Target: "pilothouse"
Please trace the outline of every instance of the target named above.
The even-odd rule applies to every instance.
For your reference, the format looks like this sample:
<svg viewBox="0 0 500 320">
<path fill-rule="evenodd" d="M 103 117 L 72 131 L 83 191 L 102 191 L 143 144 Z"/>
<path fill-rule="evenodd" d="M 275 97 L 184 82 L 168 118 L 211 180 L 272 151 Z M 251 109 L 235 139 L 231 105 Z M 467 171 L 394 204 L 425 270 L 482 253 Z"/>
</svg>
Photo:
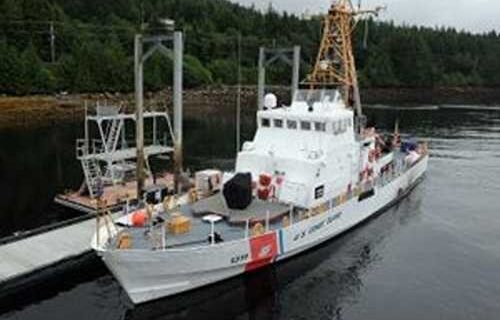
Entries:
<svg viewBox="0 0 500 320">
<path fill-rule="evenodd" d="M 251 172 L 254 177 L 267 173 L 279 178 L 282 182 L 273 192 L 273 196 L 279 201 L 307 208 L 326 199 L 326 195 L 339 194 L 350 186 L 358 184 L 358 166 L 359 151 L 356 132 L 354 126 L 354 112 L 346 107 L 339 92 L 335 90 L 300 90 L 296 94 L 290 106 L 276 107 L 269 106 L 266 110 L 259 111 L 257 115 L 258 128 L 253 141 L 245 143 L 237 158 L 236 172 Z"/>
</svg>

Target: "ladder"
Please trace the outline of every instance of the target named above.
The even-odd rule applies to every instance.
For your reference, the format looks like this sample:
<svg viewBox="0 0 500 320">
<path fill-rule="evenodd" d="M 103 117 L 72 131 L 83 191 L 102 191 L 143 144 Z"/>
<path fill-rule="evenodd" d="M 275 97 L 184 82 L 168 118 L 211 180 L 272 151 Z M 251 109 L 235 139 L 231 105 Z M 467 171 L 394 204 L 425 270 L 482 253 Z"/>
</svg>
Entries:
<svg viewBox="0 0 500 320">
<path fill-rule="evenodd" d="M 120 120 L 114 119 L 109 126 L 109 128 L 106 137 L 106 152 L 114 152 L 117 146 L 123 121 L 124 120 Z"/>
<path fill-rule="evenodd" d="M 81 159 L 82 167 L 84 174 L 87 187 L 91 198 L 96 198 L 102 188 L 102 182 L 103 184 L 101 170 L 98 161 L 94 158 L 89 157 L 85 157 Z"/>
</svg>

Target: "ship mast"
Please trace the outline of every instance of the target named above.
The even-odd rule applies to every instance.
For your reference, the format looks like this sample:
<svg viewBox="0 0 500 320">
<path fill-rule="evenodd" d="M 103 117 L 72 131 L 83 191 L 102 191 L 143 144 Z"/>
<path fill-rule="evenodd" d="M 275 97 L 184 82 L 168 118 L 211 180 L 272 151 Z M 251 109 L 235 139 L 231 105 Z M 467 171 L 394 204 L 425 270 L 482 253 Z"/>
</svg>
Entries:
<svg viewBox="0 0 500 320">
<path fill-rule="evenodd" d="M 322 38 L 319 50 L 314 67 L 304 83 L 311 86 L 311 88 L 325 87 L 329 87 L 333 86 L 342 88 L 341 92 L 348 106 L 355 109 L 358 117 L 362 116 L 361 100 L 360 97 L 351 37 L 357 23 L 361 18 L 370 15 L 377 15 L 384 7 L 377 7 L 372 10 L 362 10 L 353 6 L 351 0 L 336 0 L 331 6 L 323 21 L 322 28 Z"/>
</svg>

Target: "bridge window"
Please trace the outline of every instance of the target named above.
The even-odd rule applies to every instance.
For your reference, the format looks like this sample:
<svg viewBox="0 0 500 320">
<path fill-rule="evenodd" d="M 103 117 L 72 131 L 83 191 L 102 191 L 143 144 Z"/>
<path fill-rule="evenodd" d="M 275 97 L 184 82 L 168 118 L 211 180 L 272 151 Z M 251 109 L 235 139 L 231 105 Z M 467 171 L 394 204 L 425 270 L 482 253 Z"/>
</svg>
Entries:
<svg viewBox="0 0 500 320">
<path fill-rule="evenodd" d="M 261 121 L 261 126 L 264 127 L 270 127 L 270 119 L 266 118 L 262 118 Z"/>
<path fill-rule="evenodd" d="M 303 130 L 310 131 L 311 129 L 311 122 L 305 121 L 301 121 L 301 129 Z"/>
<path fill-rule="evenodd" d="M 274 119 L 274 127 L 279 128 L 283 128 L 283 120 L 281 119 Z"/>
<path fill-rule="evenodd" d="M 296 130 L 297 128 L 297 121 L 289 120 L 287 120 L 287 128 L 292 130 Z"/>
<path fill-rule="evenodd" d="M 325 132 L 326 130 L 326 123 L 320 122 L 316 122 L 314 123 L 315 129 L 316 131 Z"/>
<path fill-rule="evenodd" d="M 322 185 L 318 187 L 315 190 L 315 199 L 318 199 L 323 198 L 324 194 L 324 185 Z"/>
<path fill-rule="evenodd" d="M 339 128 L 340 126 L 338 121 L 334 121 L 333 124 L 333 133 L 336 135 L 338 135 L 340 131 Z"/>
</svg>

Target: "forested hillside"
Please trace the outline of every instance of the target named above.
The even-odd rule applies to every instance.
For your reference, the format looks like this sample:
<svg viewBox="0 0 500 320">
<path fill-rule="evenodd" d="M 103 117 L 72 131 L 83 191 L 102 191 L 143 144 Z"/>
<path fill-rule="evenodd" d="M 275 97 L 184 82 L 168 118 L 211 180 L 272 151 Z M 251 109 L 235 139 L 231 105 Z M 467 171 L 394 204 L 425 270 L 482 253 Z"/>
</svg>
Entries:
<svg viewBox="0 0 500 320">
<path fill-rule="evenodd" d="M 237 35 L 242 34 L 243 80 L 245 84 L 255 84 L 258 46 L 263 45 L 289 46 L 297 44 L 303 47 L 304 76 L 308 66 L 314 58 L 320 35 L 320 17 L 304 20 L 296 16 L 270 10 L 264 13 L 221 0 L 0 0 L 0 93 L 13 94 L 51 93 L 61 91 L 80 92 L 131 91 L 133 87 L 133 36 L 140 28 L 142 22 L 149 23 L 149 32 L 161 32 L 157 19 L 168 18 L 176 20 L 178 28 L 185 31 L 186 41 L 185 76 L 187 88 L 218 84 L 234 84 L 237 80 Z M 500 36 L 494 32 L 483 35 L 474 35 L 450 29 L 437 29 L 398 26 L 388 23 L 370 21 L 367 47 L 363 46 L 364 25 L 357 29 L 355 37 L 357 62 L 362 86 L 378 87 L 500 86 Z M 154 56 L 145 68 L 146 89 L 157 90 L 171 83 L 171 65 L 161 57 Z M 286 83 L 289 78 L 289 68 L 278 65 L 269 72 L 269 82 Z"/>
</svg>

